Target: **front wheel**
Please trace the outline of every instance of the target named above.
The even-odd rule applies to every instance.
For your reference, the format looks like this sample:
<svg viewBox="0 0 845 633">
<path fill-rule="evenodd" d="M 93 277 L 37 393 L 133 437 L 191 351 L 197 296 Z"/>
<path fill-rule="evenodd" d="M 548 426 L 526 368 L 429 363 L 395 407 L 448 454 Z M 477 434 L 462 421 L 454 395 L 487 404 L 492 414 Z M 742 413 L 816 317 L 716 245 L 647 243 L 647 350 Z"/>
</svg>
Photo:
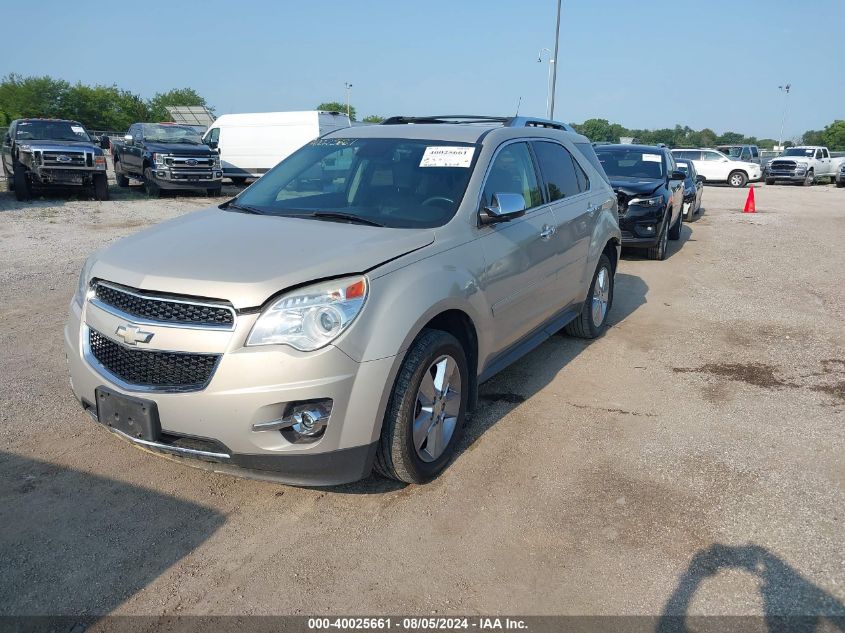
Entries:
<svg viewBox="0 0 845 633">
<path fill-rule="evenodd" d="M 144 170 L 144 183 L 146 192 L 149 197 L 155 198 L 159 198 L 161 195 L 161 188 L 154 182 L 151 169 L 149 167 Z"/>
<path fill-rule="evenodd" d="M 812 186 L 814 183 L 814 174 L 813 170 L 809 170 L 803 182 L 803 186 L 808 187 L 808 186 Z"/>
<path fill-rule="evenodd" d="M 122 173 L 120 161 L 116 160 L 115 159 L 114 164 L 115 177 L 117 185 L 122 188 L 126 188 L 129 187 L 129 178 Z"/>
<path fill-rule="evenodd" d="M 775 179 L 771 178 L 766 178 L 765 180 L 765 184 L 768 185 L 774 185 L 775 183 Z"/>
<path fill-rule="evenodd" d="M 16 164 L 13 169 L 14 169 L 13 179 L 15 195 L 18 201 L 27 201 L 31 199 L 31 190 L 29 180 L 27 177 L 26 170 L 22 165 Z"/>
<path fill-rule="evenodd" d="M 836 182 L 836 186 L 837 188 L 841 188 L 845 187 L 845 180 L 837 180 Z"/>
<path fill-rule="evenodd" d="M 106 174 L 97 174 L 93 176 L 93 196 L 96 201 L 105 201 L 109 199 L 108 183 Z"/>
<path fill-rule="evenodd" d="M 741 188 L 745 186 L 748 180 L 747 176 L 744 172 L 740 171 L 735 171 L 730 174 L 728 178 L 728 182 L 731 187 L 737 188 Z"/>
<path fill-rule="evenodd" d="M 596 338 L 602 334 L 607 326 L 608 315 L 612 306 L 614 286 L 613 269 L 608 256 L 603 253 L 600 258 L 585 302 L 578 317 L 565 326 L 564 330 L 568 335 L 589 339 Z"/>
<path fill-rule="evenodd" d="M 425 483 L 441 473 L 451 460 L 465 423 L 470 378 L 464 349 L 458 340 L 450 334 L 439 330 L 427 329 L 422 332 L 409 349 L 396 378 L 385 415 L 374 468 L 384 476 L 408 483 Z"/>
<path fill-rule="evenodd" d="M 666 259 L 668 244 L 668 226 L 671 216 L 667 215 L 663 222 L 660 235 L 657 244 L 647 249 L 647 255 L 648 259 L 661 261 Z"/>
</svg>

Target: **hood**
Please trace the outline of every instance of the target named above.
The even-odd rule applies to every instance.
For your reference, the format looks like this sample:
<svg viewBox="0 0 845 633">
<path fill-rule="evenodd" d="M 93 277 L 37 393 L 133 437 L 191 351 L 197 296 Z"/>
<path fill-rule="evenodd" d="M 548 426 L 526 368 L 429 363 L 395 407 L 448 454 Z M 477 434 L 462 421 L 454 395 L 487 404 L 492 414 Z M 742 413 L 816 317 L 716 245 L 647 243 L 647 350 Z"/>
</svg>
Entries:
<svg viewBox="0 0 845 633">
<path fill-rule="evenodd" d="M 238 309 L 260 306 L 271 296 L 290 287 L 322 279 L 363 272 L 387 261 L 431 244 L 434 240 L 434 230 L 392 229 L 318 220 L 244 214 L 211 207 L 160 224 L 121 240 L 95 255 L 90 276 L 145 290 L 228 300 Z"/>
<path fill-rule="evenodd" d="M 154 152 L 168 154 L 175 154 L 191 156 L 201 156 L 218 155 L 206 145 L 196 145 L 185 143 L 157 143 L 144 141 L 144 147 L 148 150 Z"/>
<path fill-rule="evenodd" d="M 653 193 L 663 185 L 664 181 L 644 178 L 610 176 L 611 185 L 616 193 L 622 193 L 628 196 L 634 196 L 647 195 Z"/>
<path fill-rule="evenodd" d="M 56 151 L 60 152 L 69 150 L 88 151 L 98 155 L 103 153 L 103 150 L 90 142 L 80 141 L 40 140 L 19 140 L 18 143 L 22 145 L 28 145 L 34 149 L 41 151 Z"/>
<path fill-rule="evenodd" d="M 796 163 L 807 164 L 815 159 L 811 158 L 802 156 L 780 156 L 771 160 L 770 164 L 774 162 L 781 161 L 791 161 Z"/>
</svg>

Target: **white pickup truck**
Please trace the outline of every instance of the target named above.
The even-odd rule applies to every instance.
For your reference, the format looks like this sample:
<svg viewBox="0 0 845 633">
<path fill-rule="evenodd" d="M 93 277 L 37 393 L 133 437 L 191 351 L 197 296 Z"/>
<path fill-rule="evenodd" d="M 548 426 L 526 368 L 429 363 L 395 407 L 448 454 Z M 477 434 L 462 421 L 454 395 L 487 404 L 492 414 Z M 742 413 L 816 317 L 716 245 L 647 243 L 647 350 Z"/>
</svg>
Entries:
<svg viewBox="0 0 845 633">
<path fill-rule="evenodd" d="M 841 158 L 832 158 L 827 147 L 813 146 L 799 146 L 789 148 L 779 157 L 769 162 L 766 166 L 764 177 L 767 185 L 771 185 L 781 181 L 797 183 L 802 183 L 805 187 L 813 184 L 820 178 L 828 178 L 835 179 L 845 161 L 845 157 Z"/>
</svg>

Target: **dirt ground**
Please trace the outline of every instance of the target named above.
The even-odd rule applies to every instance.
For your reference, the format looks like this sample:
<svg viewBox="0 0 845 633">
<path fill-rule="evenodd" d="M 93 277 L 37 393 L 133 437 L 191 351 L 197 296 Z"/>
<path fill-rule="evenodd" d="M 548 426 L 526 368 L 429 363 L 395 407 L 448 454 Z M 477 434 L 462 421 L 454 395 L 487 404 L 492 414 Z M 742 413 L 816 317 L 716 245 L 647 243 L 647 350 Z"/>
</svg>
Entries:
<svg viewBox="0 0 845 633">
<path fill-rule="evenodd" d="M 112 202 L 65 199 L 17 203 L 9 192 L 0 197 L 0 614 L 770 614 L 845 614 L 845 203 L 845 191 L 829 186 L 757 188 L 757 215 L 740 214 L 747 190 L 706 187 L 703 217 L 685 227 L 667 262 L 652 262 L 629 252 L 620 264 L 609 332 L 591 344 L 559 335 L 481 387 L 482 402 L 453 465 L 431 485 L 406 487 L 378 478 L 334 489 L 304 489 L 233 478 L 186 467 L 137 450 L 95 426 L 69 393 L 61 331 L 82 262 L 89 253 L 141 228 L 209 204 L 207 198 L 178 197 L 156 200 L 112 187 Z"/>
</svg>

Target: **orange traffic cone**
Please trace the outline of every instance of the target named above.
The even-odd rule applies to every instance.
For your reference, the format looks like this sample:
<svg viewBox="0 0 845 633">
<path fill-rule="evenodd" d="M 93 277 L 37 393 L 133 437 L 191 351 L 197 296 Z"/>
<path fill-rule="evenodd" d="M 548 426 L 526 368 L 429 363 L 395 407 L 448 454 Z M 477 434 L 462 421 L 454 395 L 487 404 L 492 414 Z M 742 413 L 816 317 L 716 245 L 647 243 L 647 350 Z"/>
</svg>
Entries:
<svg viewBox="0 0 845 633">
<path fill-rule="evenodd" d="M 743 213 L 756 213 L 755 200 L 754 187 L 750 187 L 748 195 L 745 204 Z"/>
</svg>

